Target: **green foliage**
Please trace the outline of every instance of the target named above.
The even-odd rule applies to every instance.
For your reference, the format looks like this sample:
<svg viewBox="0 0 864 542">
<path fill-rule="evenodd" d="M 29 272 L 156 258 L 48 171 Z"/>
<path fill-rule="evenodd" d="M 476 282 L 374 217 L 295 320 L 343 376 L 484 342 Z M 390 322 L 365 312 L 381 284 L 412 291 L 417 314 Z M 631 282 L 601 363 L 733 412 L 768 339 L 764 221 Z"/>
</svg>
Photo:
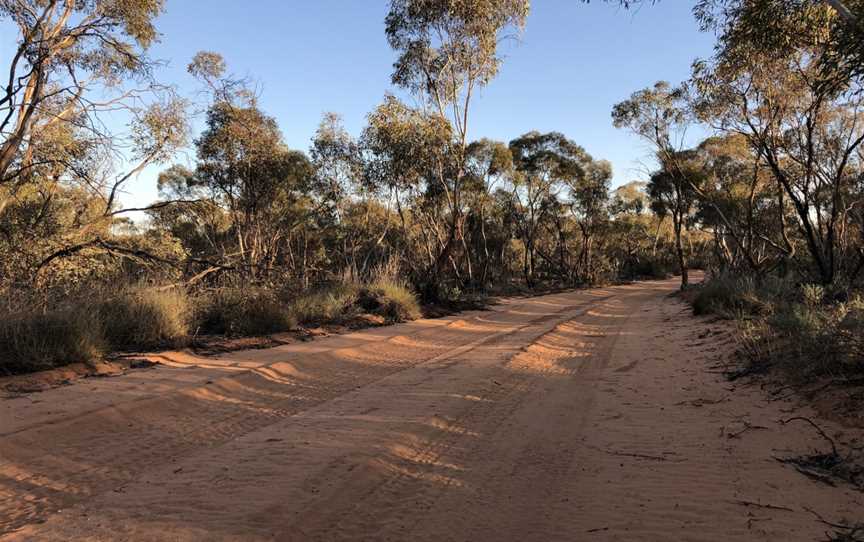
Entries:
<svg viewBox="0 0 864 542">
<path fill-rule="evenodd" d="M 523 28 L 529 12 L 529 0 L 480 0 L 469 2 L 453 2 L 449 0 L 391 0 L 390 10 L 385 21 L 387 40 L 399 56 L 394 64 L 393 83 L 410 90 L 428 92 L 432 103 L 441 102 L 448 104 L 460 100 L 463 85 L 485 85 L 497 75 L 501 60 L 497 53 L 498 45 L 507 32 Z"/>
<path fill-rule="evenodd" d="M 372 156 L 365 169 L 365 182 L 373 188 L 397 188 L 406 189 L 422 187 L 424 182 L 434 185 L 437 181 L 433 176 L 437 166 L 441 164 L 452 170 L 453 146 L 452 127 L 446 118 L 411 108 L 389 93 L 383 103 L 369 115 L 368 124 L 362 136 L 362 145 L 371 152 Z"/>
</svg>

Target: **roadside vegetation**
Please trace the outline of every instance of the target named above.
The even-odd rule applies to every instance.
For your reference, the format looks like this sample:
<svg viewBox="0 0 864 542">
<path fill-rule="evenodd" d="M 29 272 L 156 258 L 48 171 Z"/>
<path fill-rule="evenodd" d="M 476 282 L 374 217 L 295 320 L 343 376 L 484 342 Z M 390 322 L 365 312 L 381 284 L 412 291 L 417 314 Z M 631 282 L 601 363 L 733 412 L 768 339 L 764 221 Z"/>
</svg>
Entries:
<svg viewBox="0 0 864 542">
<path fill-rule="evenodd" d="M 584 134 L 528 131 L 508 142 L 468 137 L 477 92 L 507 67 L 499 48 L 524 29 L 530 8 L 527 0 L 468 2 L 390 0 L 384 33 L 395 57 L 392 82 L 407 99 L 386 93 L 358 134 L 347 133 L 337 113 L 325 114 L 306 151 L 287 147 L 277 121 L 260 108 L 254 83 L 235 76 L 220 54 L 205 50 L 191 58 L 187 69 L 199 85 L 181 92 L 159 81 L 159 63 L 147 57 L 164 0 L 116 3 L 106 1 L 19 0 L 0 3 L 0 17 L 19 33 L 0 100 L 0 375 L 95 359 L 111 351 L 183 346 L 201 335 L 262 335 L 311 326 L 351 323 L 383 324 L 418 318 L 421 307 L 452 307 L 494 293 L 542 291 L 678 274 L 683 289 L 690 286 L 688 269 L 704 267 L 712 278 L 696 295 L 696 312 L 716 312 L 742 321 L 744 343 L 759 367 L 787 367 L 795 373 L 854 373 L 860 366 L 860 294 L 864 264 L 864 97 L 859 3 L 812 0 L 792 3 L 716 0 L 693 3 L 699 25 L 718 36 L 715 55 L 694 61 L 691 79 L 674 84 L 659 80 L 612 107 L 612 124 L 639 136 L 653 151 L 652 169 L 644 178 L 612 188 L 612 166 L 578 144 Z M 159 200 L 143 207 L 123 207 L 123 193 L 131 178 L 158 167 Z M 185 165 L 172 163 L 182 150 L 194 159 Z"/>
<path fill-rule="evenodd" d="M 0 355 L 5 373 L 17 373 L 50 368 L 71 363 L 88 363 L 102 358 L 112 352 L 152 350 L 187 346 L 202 335 L 223 335 L 227 337 L 261 336 L 323 325 L 382 325 L 412 320 L 421 317 L 420 307 L 414 293 L 399 282 L 380 279 L 369 283 L 345 283 L 293 296 L 263 287 L 220 286 L 190 293 L 181 287 L 130 287 L 111 293 L 101 292 L 101 296 L 65 295 L 59 299 L 44 299 L 34 306 L 32 297 L 16 307 L 7 306 L 0 324 Z"/>
<path fill-rule="evenodd" d="M 772 277 L 756 280 L 751 278 L 722 275 L 711 278 L 690 295 L 695 314 L 714 314 L 735 321 L 739 330 L 740 350 L 743 366 L 729 374 L 732 378 L 775 371 L 794 384 L 807 384 L 827 378 L 838 383 L 864 383 L 864 297 L 860 291 L 852 291 L 841 287 L 827 288 L 822 285 Z"/>
<path fill-rule="evenodd" d="M 337 114 L 325 114 L 307 152 L 287 147 L 277 122 L 260 108 L 252 81 L 234 76 L 219 53 L 203 51 L 190 60 L 188 70 L 200 84 L 182 92 L 159 82 L 159 64 L 146 54 L 158 32 L 154 22 L 165 7 L 163 0 L 123 3 L 123 9 L 108 1 L 19 0 L 0 3 L 0 17 L 18 32 L 16 49 L 6 65 L 11 82 L 0 94 L 0 375 L 97 360 L 110 352 L 182 347 L 208 335 L 257 336 L 316 326 L 386 324 L 419 318 L 422 304 L 433 314 L 469 306 L 493 293 L 528 292 L 668 274 L 674 268 L 672 224 L 666 216 L 651 212 L 648 196 L 638 181 L 610 192 L 611 167 L 563 134 L 530 131 L 512 141 L 468 140 L 470 112 L 478 89 L 490 83 L 502 67 L 499 45 L 522 32 L 529 11 L 528 0 L 456 3 L 391 1 L 385 35 L 396 56 L 392 83 L 410 94 L 414 106 L 387 93 L 359 135 L 346 133 Z M 154 166 L 163 170 L 158 178 L 159 200 L 147 206 L 123 207 L 122 195 L 131 178 Z M 698 253 L 708 238 L 696 229 L 683 236 Z M 171 165 L 179 150 L 195 157 L 192 165 Z M 204 129 L 192 134 L 190 124 L 197 118 Z"/>
</svg>

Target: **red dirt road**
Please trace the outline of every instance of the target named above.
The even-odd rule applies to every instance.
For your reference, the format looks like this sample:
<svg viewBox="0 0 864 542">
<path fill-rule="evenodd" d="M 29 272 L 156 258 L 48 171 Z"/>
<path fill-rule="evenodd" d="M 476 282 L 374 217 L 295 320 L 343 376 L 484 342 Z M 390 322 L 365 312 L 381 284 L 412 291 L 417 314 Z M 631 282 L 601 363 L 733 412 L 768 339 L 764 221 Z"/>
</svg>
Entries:
<svg viewBox="0 0 864 542">
<path fill-rule="evenodd" d="M 767 399 L 757 387 L 734 389 L 711 369 L 732 347 L 723 325 L 693 318 L 681 302 L 669 296 L 678 284 L 669 280 L 505 301 L 493 309 L 336 336 L 301 344 L 201 358 L 179 353 L 162 355 L 163 365 L 114 378 L 86 379 L 54 390 L 0 398 L 0 534 L 0 540 L 427 540 L 431 541 L 668 540 L 817 540 L 828 530 L 805 507 L 834 520 L 863 519 L 864 497 L 851 489 L 818 484 L 771 458 L 824 446 L 809 429 L 778 424 L 794 405 Z"/>
</svg>

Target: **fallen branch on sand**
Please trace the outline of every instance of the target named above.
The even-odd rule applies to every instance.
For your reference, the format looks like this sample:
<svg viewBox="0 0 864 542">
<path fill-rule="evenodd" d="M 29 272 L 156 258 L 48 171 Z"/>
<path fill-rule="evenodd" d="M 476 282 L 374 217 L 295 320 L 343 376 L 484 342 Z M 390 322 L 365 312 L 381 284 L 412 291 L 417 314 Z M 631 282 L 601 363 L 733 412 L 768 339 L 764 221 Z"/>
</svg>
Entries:
<svg viewBox="0 0 864 542">
<path fill-rule="evenodd" d="M 819 434 L 831 447 L 831 453 L 818 453 L 789 458 L 774 457 L 774 459 L 784 464 L 791 464 L 800 473 L 810 478 L 832 486 L 836 486 L 835 481 L 846 482 L 860 491 L 864 491 L 864 465 L 860 457 L 854 457 L 855 451 L 850 450 L 844 458 L 839 452 L 835 441 L 820 427 L 810 419 L 802 416 L 797 416 L 778 422 L 784 425 L 793 421 L 803 421 L 814 427 Z"/>
<path fill-rule="evenodd" d="M 730 501 L 731 503 L 748 507 L 752 507 L 793 512 L 796 511 L 788 507 L 777 505 L 767 504 L 746 500 L 740 499 L 736 499 L 738 500 Z"/>
<path fill-rule="evenodd" d="M 828 542 L 864 542 L 864 523 L 849 524 L 832 522 L 827 520 L 820 514 L 814 510 L 808 507 L 804 507 L 804 509 L 814 515 L 819 522 L 836 530 L 834 533 L 826 533 Z"/>
<path fill-rule="evenodd" d="M 809 424 L 816 429 L 816 430 L 822 438 L 829 442 L 832 448 L 832 455 L 838 455 L 836 443 L 832 438 L 828 436 L 822 428 L 810 419 L 806 417 L 802 416 L 796 416 L 785 420 L 780 420 L 781 425 L 785 425 L 793 421 L 803 421 Z"/>
<path fill-rule="evenodd" d="M 727 439 L 739 438 L 744 433 L 750 430 L 768 430 L 769 428 L 765 426 L 751 424 L 745 421 L 744 423 L 744 427 L 738 431 L 726 434 Z"/>
</svg>

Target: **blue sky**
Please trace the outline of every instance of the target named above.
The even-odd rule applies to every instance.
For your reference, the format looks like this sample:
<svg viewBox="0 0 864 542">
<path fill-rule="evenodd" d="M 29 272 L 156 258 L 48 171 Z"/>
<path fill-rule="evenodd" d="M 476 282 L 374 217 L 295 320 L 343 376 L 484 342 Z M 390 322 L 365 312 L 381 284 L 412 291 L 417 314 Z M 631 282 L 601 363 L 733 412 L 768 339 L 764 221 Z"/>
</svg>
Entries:
<svg viewBox="0 0 864 542">
<path fill-rule="evenodd" d="M 631 12 L 597 0 L 587 5 L 575 0 L 534 0 L 522 43 L 504 46 L 506 58 L 499 77 L 486 87 L 473 106 L 470 137 L 488 137 L 507 141 L 529 130 L 560 131 L 586 148 L 594 157 L 612 161 L 616 185 L 634 179 L 650 151 L 635 137 L 611 126 L 611 105 L 659 79 L 679 82 L 687 77 L 692 59 L 710 55 L 714 36 L 699 32 L 690 12 L 691 2 L 667 0 Z M 197 50 L 213 50 L 224 55 L 233 73 L 252 77 L 260 84 L 262 109 L 277 119 L 289 145 L 305 151 L 324 111 L 341 113 L 348 131 L 358 136 L 366 116 L 391 88 L 389 78 L 394 55 L 386 43 L 383 24 L 388 0 L 246 0 L 167 0 L 167 10 L 157 23 L 163 37 L 150 54 L 169 63 L 159 75 L 163 81 L 177 85 L 184 94 L 194 98 L 197 85 L 185 72 L 185 67 Z M 150 168 L 131 184 L 123 200 L 126 205 L 143 205 L 157 198 L 155 177 L 159 169 Z"/>
</svg>

